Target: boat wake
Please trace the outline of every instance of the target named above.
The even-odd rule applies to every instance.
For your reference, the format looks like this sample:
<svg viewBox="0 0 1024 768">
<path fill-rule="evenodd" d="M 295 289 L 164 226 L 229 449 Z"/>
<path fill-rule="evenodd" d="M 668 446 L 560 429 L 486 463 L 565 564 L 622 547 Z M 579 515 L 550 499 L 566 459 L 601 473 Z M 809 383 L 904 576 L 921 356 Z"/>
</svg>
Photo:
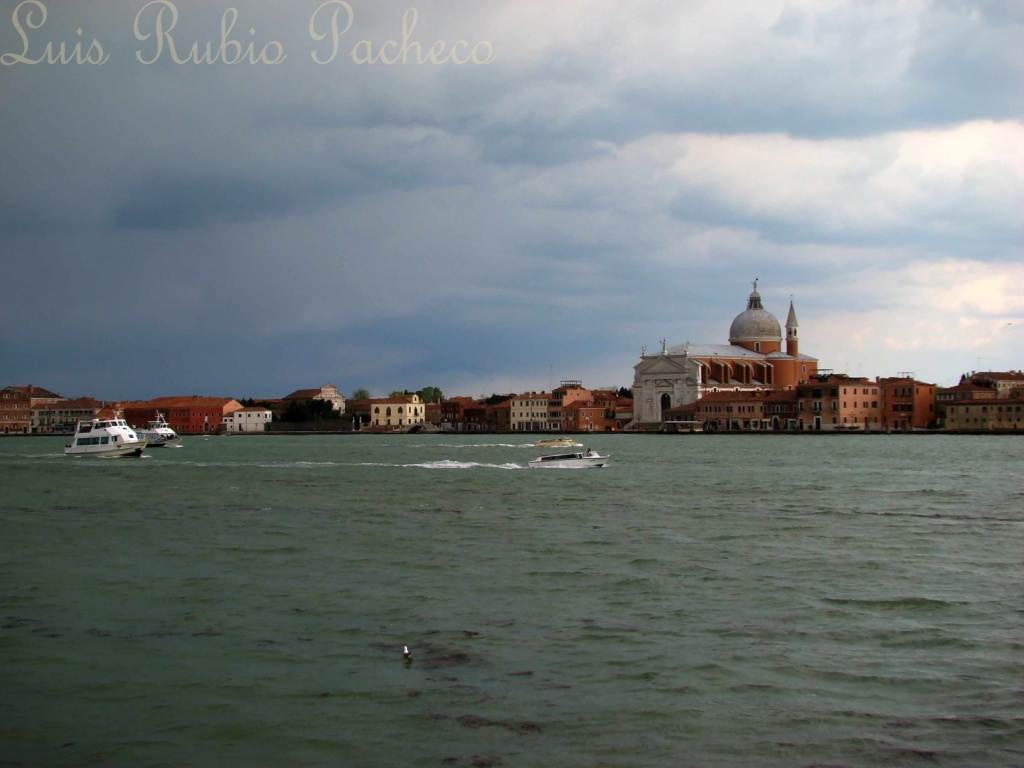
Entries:
<svg viewBox="0 0 1024 768">
<path fill-rule="evenodd" d="M 536 446 L 532 443 L 458 443 L 450 444 L 441 443 L 437 444 L 426 444 L 415 447 L 432 449 L 439 448 L 462 449 L 499 448 L 535 448 Z"/>
<path fill-rule="evenodd" d="M 513 463 L 495 463 L 465 462 L 450 460 L 438 460 L 436 461 L 405 463 L 365 463 L 360 466 L 398 467 L 430 469 L 453 470 L 483 468 L 508 470 L 525 468 L 521 465 Z"/>
</svg>

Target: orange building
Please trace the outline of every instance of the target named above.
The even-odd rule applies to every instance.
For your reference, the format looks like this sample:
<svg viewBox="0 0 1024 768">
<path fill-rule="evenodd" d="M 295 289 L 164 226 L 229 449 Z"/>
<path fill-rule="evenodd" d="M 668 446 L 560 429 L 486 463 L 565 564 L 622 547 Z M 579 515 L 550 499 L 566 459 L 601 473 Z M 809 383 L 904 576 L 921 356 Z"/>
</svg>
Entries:
<svg viewBox="0 0 1024 768">
<path fill-rule="evenodd" d="M 915 381 L 912 374 L 903 374 L 897 377 L 877 379 L 881 398 L 880 422 L 883 429 L 894 430 L 922 429 L 935 427 L 937 422 L 936 405 L 936 385 Z"/>
<path fill-rule="evenodd" d="M 707 394 L 696 402 L 670 410 L 667 414 L 667 421 L 675 422 L 680 431 L 686 431 L 687 426 L 695 426 L 703 431 L 755 431 L 769 428 L 769 423 L 765 417 L 765 405 L 770 392 L 762 390 L 758 391 L 723 391 Z"/>
<path fill-rule="evenodd" d="M 881 386 L 864 377 L 850 377 L 844 374 L 834 374 L 830 371 L 822 371 L 819 375 L 797 387 L 797 429 L 834 431 L 839 430 L 869 430 L 879 428 L 881 419 Z"/>
<path fill-rule="evenodd" d="M 632 399 L 618 396 L 616 392 L 602 391 L 593 391 L 590 398 L 585 400 L 575 400 L 561 407 L 559 427 L 563 432 L 610 432 L 622 430 L 632 418 Z"/>
</svg>

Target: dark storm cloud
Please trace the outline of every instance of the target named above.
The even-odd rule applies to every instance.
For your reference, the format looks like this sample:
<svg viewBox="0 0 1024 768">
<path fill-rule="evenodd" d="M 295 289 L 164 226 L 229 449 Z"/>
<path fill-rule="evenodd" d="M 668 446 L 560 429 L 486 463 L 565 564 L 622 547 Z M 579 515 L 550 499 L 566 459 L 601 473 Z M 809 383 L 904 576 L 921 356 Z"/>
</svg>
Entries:
<svg viewBox="0 0 1024 768">
<path fill-rule="evenodd" d="M 0 321 L 25 325 L 8 376 L 103 396 L 103 372 L 156 347 L 173 363 L 160 385 L 133 367 L 126 395 L 208 391 L 269 396 L 330 379 L 345 390 L 363 384 L 391 388 L 500 379 L 557 363 L 570 370 L 607 354 L 621 358 L 607 378 L 624 383 L 640 345 L 670 334 L 716 342 L 756 275 L 779 313 L 794 290 L 819 318 L 801 318 L 811 330 L 834 309 L 824 297 L 870 268 L 880 284 L 914 286 L 920 301 L 958 269 L 1011 288 L 1020 251 L 1021 164 L 1013 148 L 1022 112 L 1021 6 L 1016 3 L 761 2 L 419 3 L 418 40 L 491 40 L 499 57 L 487 66 L 356 65 L 347 55 L 347 44 L 400 38 L 407 3 L 353 3 L 357 18 L 342 55 L 328 67 L 310 61 L 309 4 L 179 3 L 181 39 L 211 39 L 229 5 L 238 6 L 241 33 L 281 40 L 290 57 L 279 66 L 142 65 L 130 27 L 140 4 L 98 1 L 87 9 L 49 2 L 51 38 L 74 39 L 77 26 L 108 41 L 111 61 L 102 67 L 35 65 L 3 68 L 0 130 L 6 143 L 0 178 L 0 261 L 31 264 L 40 288 L 14 292 L 0 308 Z M 83 291 L 107 291 L 134 317 L 130 326 L 90 311 L 75 299 Z M 0 51 L 17 44 L 9 21 L 14 2 L 0 0 Z M 859 307 L 889 306 L 890 296 L 863 281 Z M 987 304 L 1012 315 L 1015 293 Z M 534 331 L 546 318 L 564 328 L 558 335 Z M 172 314 L 151 299 L 155 291 L 173 300 Z M 922 265 L 918 273 L 900 272 L 897 264 Z"/>
</svg>

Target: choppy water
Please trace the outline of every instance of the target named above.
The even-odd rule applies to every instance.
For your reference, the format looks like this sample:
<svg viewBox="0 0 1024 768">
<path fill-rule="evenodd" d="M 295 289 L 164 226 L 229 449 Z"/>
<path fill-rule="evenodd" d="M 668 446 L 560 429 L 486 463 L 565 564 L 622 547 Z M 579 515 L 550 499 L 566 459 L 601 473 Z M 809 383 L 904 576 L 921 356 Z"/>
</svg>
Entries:
<svg viewBox="0 0 1024 768">
<path fill-rule="evenodd" d="M 605 470 L 527 470 L 526 461 L 543 452 L 517 437 L 379 436 L 186 438 L 180 449 L 157 449 L 141 460 L 67 459 L 60 439 L 0 439 L 0 763 L 17 765 L 178 766 L 1003 766 L 1024 764 L 1024 441 L 1015 438 L 875 436 L 598 436 L 589 444 L 614 458 Z"/>
</svg>

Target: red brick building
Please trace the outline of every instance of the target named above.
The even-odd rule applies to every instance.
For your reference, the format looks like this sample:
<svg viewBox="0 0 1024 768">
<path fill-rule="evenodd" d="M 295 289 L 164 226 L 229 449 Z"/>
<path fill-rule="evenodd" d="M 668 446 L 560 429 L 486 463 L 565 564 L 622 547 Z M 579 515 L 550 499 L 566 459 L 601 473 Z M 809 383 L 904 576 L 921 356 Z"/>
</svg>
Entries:
<svg viewBox="0 0 1024 768">
<path fill-rule="evenodd" d="M 562 406 L 561 411 L 560 429 L 565 432 L 608 432 L 621 431 L 632 419 L 632 399 L 620 397 L 614 392 L 594 391 L 588 400 L 576 400 Z"/>
<path fill-rule="evenodd" d="M 474 398 L 466 396 L 457 396 L 441 401 L 440 406 L 440 427 L 446 431 L 466 431 L 466 409 L 480 404 Z"/>
<path fill-rule="evenodd" d="M 0 433 L 7 434 L 28 434 L 32 432 L 33 416 L 33 409 L 38 406 L 56 402 L 62 399 L 59 395 L 34 385 L 25 386 L 8 386 L 0 390 Z"/>
<path fill-rule="evenodd" d="M 172 429 L 180 434 L 194 434 L 215 433 L 221 431 L 224 416 L 244 407 L 238 401 L 230 398 L 194 396 L 162 397 L 140 402 L 127 403 L 123 409 L 126 421 L 133 427 L 144 427 L 148 422 L 156 419 L 158 413 L 163 415 Z"/>
</svg>

